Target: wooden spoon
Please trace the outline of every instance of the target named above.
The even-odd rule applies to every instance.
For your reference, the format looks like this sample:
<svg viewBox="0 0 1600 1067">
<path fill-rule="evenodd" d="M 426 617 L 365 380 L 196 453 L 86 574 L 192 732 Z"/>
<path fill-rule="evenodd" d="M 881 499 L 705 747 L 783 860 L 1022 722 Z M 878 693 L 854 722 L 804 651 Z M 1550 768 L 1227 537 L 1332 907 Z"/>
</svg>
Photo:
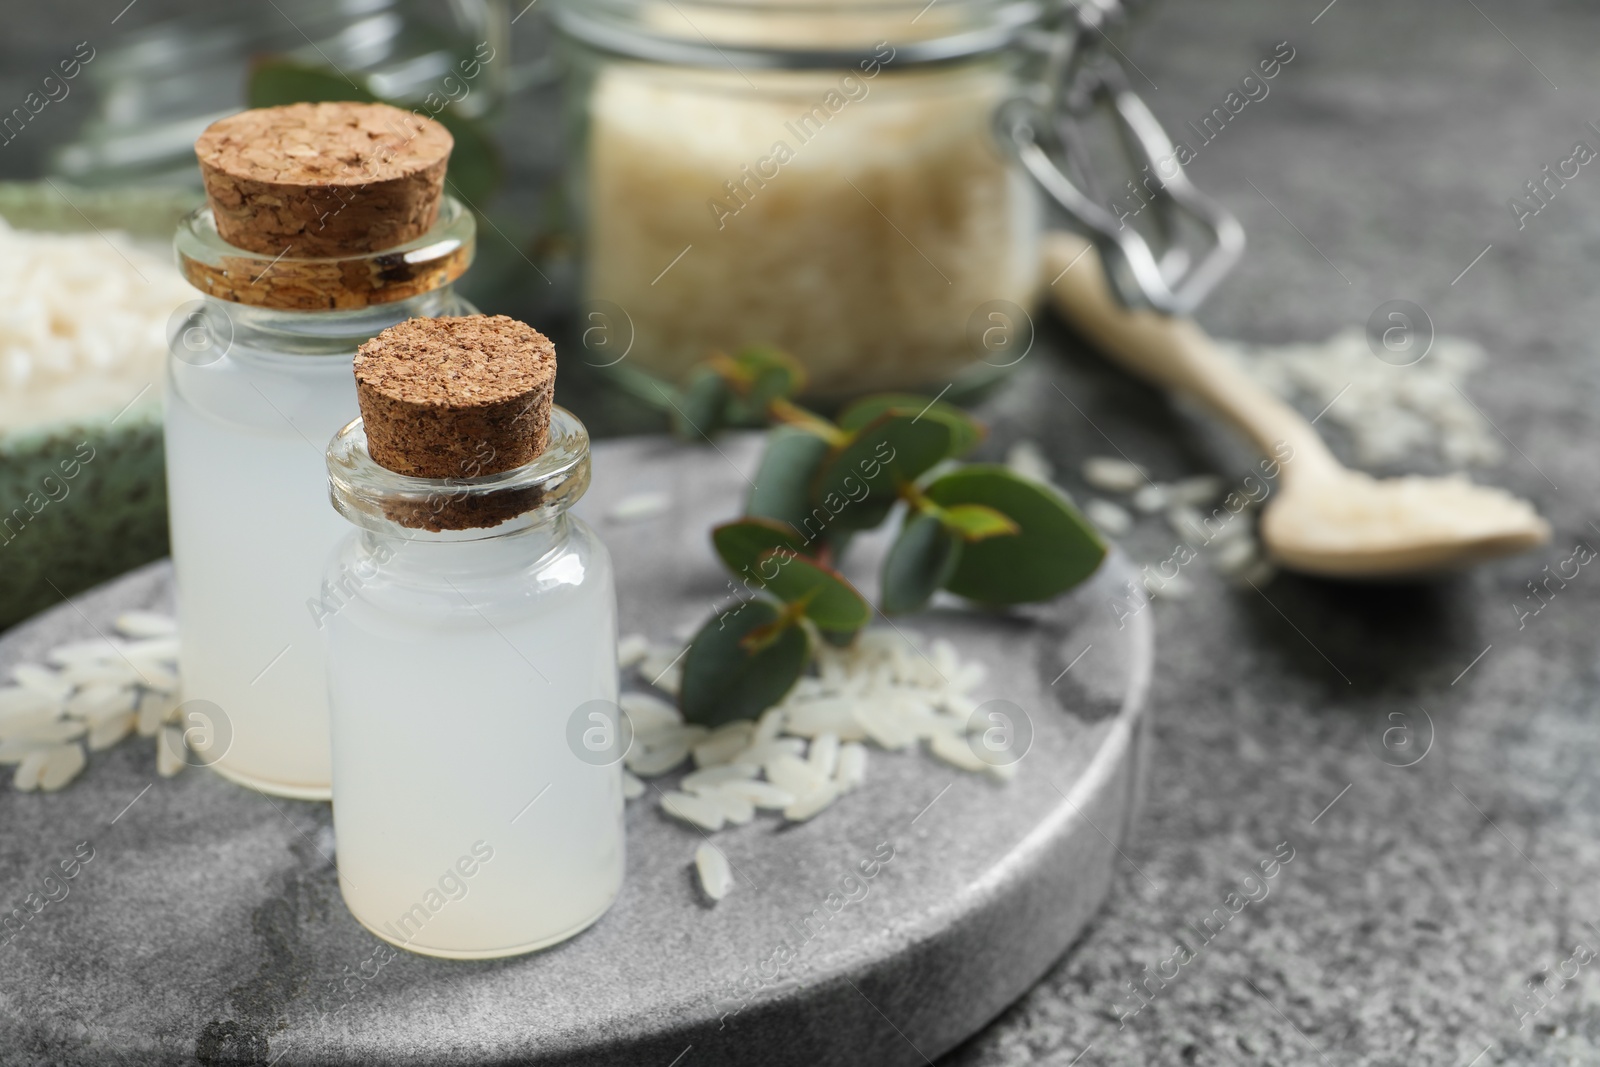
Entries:
<svg viewBox="0 0 1600 1067">
<path fill-rule="evenodd" d="M 1282 463 L 1280 480 L 1260 521 L 1260 533 L 1268 554 L 1283 567 L 1308 573 L 1343 578 L 1394 578 L 1452 569 L 1535 547 L 1549 540 L 1550 528 L 1530 504 L 1502 490 L 1472 484 L 1463 476 L 1378 479 L 1342 467 L 1306 419 L 1249 377 L 1192 321 L 1123 307 L 1110 293 L 1097 253 L 1081 237 L 1063 232 L 1046 235 L 1044 277 L 1057 279 L 1049 289 L 1055 305 L 1068 322 L 1106 354 L 1151 382 L 1195 396 L 1249 437 L 1256 446 Z"/>
</svg>

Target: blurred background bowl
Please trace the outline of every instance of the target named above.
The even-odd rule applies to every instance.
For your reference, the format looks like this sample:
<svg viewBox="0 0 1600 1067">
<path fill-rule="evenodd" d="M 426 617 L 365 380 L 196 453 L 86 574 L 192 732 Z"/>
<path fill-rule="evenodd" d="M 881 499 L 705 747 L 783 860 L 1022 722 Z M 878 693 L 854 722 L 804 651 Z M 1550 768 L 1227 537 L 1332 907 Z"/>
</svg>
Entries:
<svg viewBox="0 0 1600 1067">
<path fill-rule="evenodd" d="M 0 500 L 8 505 L 4 520 L 12 520 L 18 508 L 28 515 L 25 523 L 10 521 L 0 542 L 0 629 L 70 595 L 167 553 L 166 501 L 161 428 L 160 381 L 157 373 L 146 390 L 121 409 L 98 407 L 19 427 L 0 424 Z M 171 236 L 179 219 L 198 204 L 198 193 L 169 188 L 75 188 L 58 181 L 0 183 L 0 216 L 14 227 L 35 231 L 98 233 L 120 230 L 164 258 L 170 257 Z M 77 474 L 64 482 L 59 465 L 90 453 L 94 458 L 79 464 Z M 65 495 L 46 497 L 41 487 L 48 476 L 65 485 Z M 34 514 L 25 504 L 31 493 L 49 501 Z"/>
</svg>

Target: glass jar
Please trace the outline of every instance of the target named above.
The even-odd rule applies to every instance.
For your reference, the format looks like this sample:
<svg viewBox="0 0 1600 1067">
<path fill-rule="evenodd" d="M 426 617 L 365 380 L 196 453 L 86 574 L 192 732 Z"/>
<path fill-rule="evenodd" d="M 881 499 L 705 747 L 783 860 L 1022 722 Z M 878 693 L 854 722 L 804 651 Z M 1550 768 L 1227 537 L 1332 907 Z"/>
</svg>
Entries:
<svg viewBox="0 0 1600 1067">
<path fill-rule="evenodd" d="M 409 317 L 472 314 L 450 286 L 473 258 L 473 215 L 447 197 L 432 231 L 405 246 L 343 260 L 294 260 L 249 252 L 221 241 L 208 208 L 193 213 L 179 228 L 175 244 L 184 277 L 208 296 L 175 312 L 166 379 L 164 429 L 171 543 L 184 641 L 182 668 L 185 697 L 210 701 L 222 710 L 219 736 L 205 757 L 226 778 L 271 794 L 322 800 L 331 796 L 326 679 L 318 607 L 325 562 L 347 529 L 328 508 L 323 443 L 358 412 L 351 364 L 358 345 Z"/>
<path fill-rule="evenodd" d="M 334 812 L 341 889 L 352 914 L 376 935 L 415 952 L 454 958 L 488 958 L 530 951 L 570 937 L 598 919 L 620 891 L 624 856 L 620 759 L 626 743 L 603 750 L 574 740 L 574 724 L 589 730 L 600 714 L 616 741 L 625 730 L 617 708 L 616 601 L 610 554 L 588 526 L 567 512 L 590 482 L 588 436 L 582 424 L 564 408 L 552 407 L 547 451 L 522 468 L 470 479 L 421 479 L 393 473 L 371 459 L 361 419 L 342 429 L 327 450 L 333 505 L 358 530 L 342 544 L 327 575 L 325 608 L 334 758 Z M 464 510 L 491 518 L 450 521 Z"/>
<path fill-rule="evenodd" d="M 1113 264 L 1135 231 L 1079 190 L 1054 162 L 1065 154 L 1053 141 L 1049 175 L 1025 156 L 1041 142 L 1029 123 L 1067 117 L 1066 99 L 1126 104 L 1126 87 L 1106 84 L 1086 94 L 1084 74 L 1115 0 L 1063 5 L 1027 0 L 893 0 L 855 7 L 817 0 L 561 0 L 550 10 L 566 46 L 571 140 L 569 193 L 582 249 L 582 327 L 621 331 L 631 344 L 628 366 L 674 382 L 714 351 L 776 344 L 806 365 L 812 398 L 838 398 L 878 390 L 945 387 L 964 372 L 1018 362 L 1041 286 L 1038 247 L 1047 196 L 1100 243 Z M 1157 255 L 1161 270 L 1136 282 L 1175 283 L 1194 261 Z M 1129 139 L 1148 149 L 1161 130 L 1144 110 Z M 1034 105 L 1027 116 L 1010 107 L 1019 100 Z M 1159 180 L 1142 184 L 1162 200 Z"/>
</svg>

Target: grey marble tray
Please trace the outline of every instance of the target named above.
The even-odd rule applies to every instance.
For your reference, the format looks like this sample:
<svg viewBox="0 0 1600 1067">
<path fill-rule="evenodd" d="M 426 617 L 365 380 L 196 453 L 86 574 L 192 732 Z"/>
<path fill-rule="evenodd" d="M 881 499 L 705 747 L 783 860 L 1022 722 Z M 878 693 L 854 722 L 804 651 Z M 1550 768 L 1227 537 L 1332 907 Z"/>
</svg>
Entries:
<svg viewBox="0 0 1600 1067">
<path fill-rule="evenodd" d="M 1104 899 L 1140 793 L 1152 644 L 1148 612 L 1117 622 L 1104 604 L 1132 570 L 1114 557 L 1090 584 L 1048 608 L 1009 617 L 937 610 L 898 625 L 928 637 L 945 636 L 991 668 L 979 698 L 1006 698 L 1025 710 L 1035 740 L 1009 785 L 953 770 L 922 753 L 874 753 L 867 785 L 809 823 L 788 828 L 770 817 L 716 836 L 739 874 L 733 892 L 714 908 L 700 898 L 690 859 L 700 836 L 643 801 L 628 806 L 628 879 L 619 901 L 600 923 L 569 943 L 537 955 L 483 964 L 390 954 L 348 915 L 337 891 L 329 805 L 266 798 L 194 768 L 169 781 L 155 776 L 153 744 L 134 740 L 94 757 L 85 775 L 59 795 L 20 794 L 0 785 L 0 914 L 16 907 L 82 841 L 94 851 L 68 889 L 0 948 L 0 1064 L 464 1064 L 713 1065 L 922 1064 L 955 1046 L 1027 989 L 1072 943 Z M 594 488 L 581 507 L 611 547 L 618 566 L 623 631 L 668 636 L 701 621 L 727 590 L 706 538 L 709 523 L 735 514 L 758 453 L 753 440 L 733 438 L 716 450 L 642 438 L 597 447 Z M 170 566 L 160 562 L 59 606 L 0 638 L 0 670 L 90 632 L 130 606 L 170 609 Z M 669 494 L 665 513 L 626 524 L 606 518 L 617 499 L 644 491 Z M 880 863 L 872 879 L 844 882 L 864 859 Z"/>
</svg>

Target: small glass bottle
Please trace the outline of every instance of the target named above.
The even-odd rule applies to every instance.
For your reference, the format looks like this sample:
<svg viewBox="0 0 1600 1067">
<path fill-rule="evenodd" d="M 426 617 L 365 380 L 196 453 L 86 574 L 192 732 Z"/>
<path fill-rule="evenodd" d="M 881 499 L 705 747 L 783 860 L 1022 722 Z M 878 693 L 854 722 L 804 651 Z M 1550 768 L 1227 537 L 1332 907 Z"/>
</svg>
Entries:
<svg viewBox="0 0 1600 1067">
<path fill-rule="evenodd" d="M 181 223 L 175 242 L 179 266 L 187 280 L 205 295 L 176 315 L 166 378 L 164 426 L 171 542 L 184 644 L 182 668 L 185 695 L 216 703 L 225 718 L 205 758 L 226 778 L 272 794 L 314 800 L 331 796 L 324 656 L 320 634 L 319 587 L 328 556 L 347 529 L 327 507 L 324 443 L 358 412 L 350 368 L 357 347 L 387 327 L 411 318 L 466 314 L 473 310 L 450 287 L 472 261 L 475 233 L 473 215 L 452 199 L 439 197 L 436 213 L 412 211 L 405 226 L 383 230 L 400 238 L 393 247 L 336 254 L 342 240 L 358 248 L 393 206 L 393 182 L 374 181 L 365 187 L 308 186 L 277 195 L 279 201 L 299 195 L 309 219 L 307 234 L 256 241 L 241 235 L 237 198 L 201 209 Z M 406 129 L 420 129 L 411 114 L 381 105 L 322 105 L 364 109 Z M 226 121 L 246 121 L 292 109 L 245 112 Z M 424 139 L 395 136 L 393 140 L 414 153 Z M 443 162 L 429 180 L 442 185 Z"/>
<path fill-rule="evenodd" d="M 620 748 L 606 755 L 573 740 L 574 723 L 592 730 L 596 712 L 618 729 L 615 590 L 609 553 L 588 526 L 567 512 L 589 485 L 589 441 L 581 421 L 560 407 L 549 407 L 547 447 L 532 460 L 498 473 L 446 479 L 399 474 L 374 459 L 378 415 L 363 395 L 363 415 L 339 432 L 327 450 L 333 506 L 358 529 L 335 554 L 324 587 L 338 592 L 326 619 L 334 766 L 334 807 L 341 891 L 352 914 L 375 935 L 414 952 L 450 958 L 491 958 L 531 951 L 571 937 L 601 917 L 620 890 L 624 861 Z M 462 432 L 485 458 L 507 451 L 490 438 Z"/>
</svg>

